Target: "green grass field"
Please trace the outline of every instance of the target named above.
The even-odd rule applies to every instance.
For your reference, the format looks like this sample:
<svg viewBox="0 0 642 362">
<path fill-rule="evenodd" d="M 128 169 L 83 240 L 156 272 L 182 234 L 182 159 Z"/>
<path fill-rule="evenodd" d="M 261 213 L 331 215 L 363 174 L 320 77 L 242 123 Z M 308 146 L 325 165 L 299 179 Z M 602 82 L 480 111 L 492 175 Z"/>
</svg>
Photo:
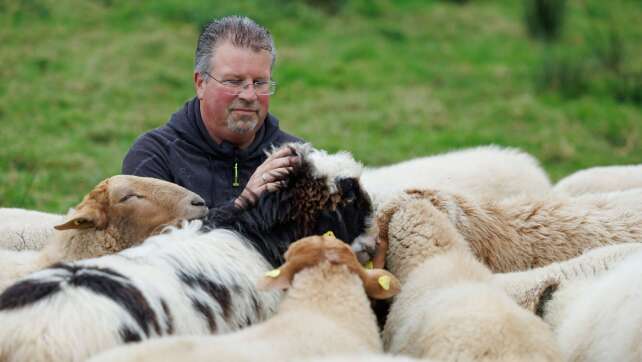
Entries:
<svg viewBox="0 0 642 362">
<path fill-rule="evenodd" d="M 207 1 L 158 0 L 144 2 L 117 0 L 0 0 L 0 205 L 62 212 L 76 203 L 99 180 L 119 172 L 122 157 L 135 138 L 144 131 L 162 125 L 194 92 L 192 82 L 193 54 L 199 29 L 211 18 L 231 14 L 249 15 L 273 32 L 279 54 L 274 76 L 280 87 L 271 102 L 271 110 L 280 120 L 283 128 L 329 151 L 348 150 L 367 165 L 379 165 L 465 147 L 491 143 L 522 148 L 539 158 L 553 180 L 581 168 L 598 165 L 642 163 L 642 6 L 637 0 L 597 0 L 569 1 L 561 40 L 550 44 L 529 37 L 525 27 L 523 1 L 473 0 L 463 4 L 446 1 L 393 0 Z"/>
</svg>

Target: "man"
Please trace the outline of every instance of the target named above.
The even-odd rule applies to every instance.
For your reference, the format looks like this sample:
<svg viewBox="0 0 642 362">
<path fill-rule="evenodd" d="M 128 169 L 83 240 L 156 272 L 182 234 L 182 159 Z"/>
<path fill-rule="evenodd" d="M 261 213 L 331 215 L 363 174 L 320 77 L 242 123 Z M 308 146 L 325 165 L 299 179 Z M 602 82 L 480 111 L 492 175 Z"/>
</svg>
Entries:
<svg viewBox="0 0 642 362">
<path fill-rule="evenodd" d="M 276 85 L 271 79 L 272 70 L 275 60 L 275 47 L 270 33 L 247 17 L 230 16 L 216 20 L 207 25 L 199 37 L 195 56 L 194 83 L 197 95 L 174 114 L 165 126 L 151 131 L 138 138 L 123 160 L 122 173 L 159 178 L 179 184 L 197 193 L 205 199 L 209 207 L 216 207 L 233 201 L 238 208 L 249 202 L 254 202 L 262 192 L 274 190 L 279 187 L 281 181 L 299 160 L 287 148 L 266 158 L 265 151 L 283 143 L 301 140 L 280 130 L 277 119 L 268 112 L 270 96 L 274 93 Z"/>
</svg>

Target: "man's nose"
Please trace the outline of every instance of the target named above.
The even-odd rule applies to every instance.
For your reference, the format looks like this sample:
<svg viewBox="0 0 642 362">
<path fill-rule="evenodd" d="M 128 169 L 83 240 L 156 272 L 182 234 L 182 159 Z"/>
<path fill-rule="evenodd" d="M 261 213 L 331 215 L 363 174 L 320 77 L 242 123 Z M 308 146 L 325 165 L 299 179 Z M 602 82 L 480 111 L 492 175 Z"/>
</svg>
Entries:
<svg viewBox="0 0 642 362">
<path fill-rule="evenodd" d="M 241 91 L 238 96 L 243 99 L 250 100 L 256 99 L 257 97 L 255 88 L 253 83 L 248 83 L 243 86 L 243 87 Z"/>
</svg>

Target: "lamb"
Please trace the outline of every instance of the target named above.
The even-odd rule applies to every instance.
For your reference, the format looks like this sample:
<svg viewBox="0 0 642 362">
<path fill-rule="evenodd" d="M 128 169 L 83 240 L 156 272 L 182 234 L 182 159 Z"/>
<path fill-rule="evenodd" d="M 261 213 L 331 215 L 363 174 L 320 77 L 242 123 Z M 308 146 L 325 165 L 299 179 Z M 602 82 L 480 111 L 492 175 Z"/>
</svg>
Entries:
<svg viewBox="0 0 642 362">
<path fill-rule="evenodd" d="M 204 201 L 200 196 L 176 184 L 152 178 L 122 175 L 117 175 L 100 182 L 67 217 L 64 221 L 53 227 L 52 237 L 40 251 L 20 251 L 0 250 L 0 291 L 23 275 L 58 262 L 71 261 L 114 253 L 139 243 L 147 237 L 160 232 L 166 225 L 177 225 L 181 220 L 205 217 L 208 211 Z"/>
<path fill-rule="evenodd" d="M 520 307 L 502 290 L 491 283 L 492 275 L 489 269 L 476 259 L 467 243 L 444 214 L 421 198 L 406 195 L 389 202 L 378 214 L 377 223 L 380 227 L 382 244 L 387 244 L 386 264 L 389 270 L 398 277 L 402 284 L 402 291 L 394 298 L 383 332 L 384 347 L 389 353 L 446 361 L 451 360 L 482 361 L 560 361 L 559 352 L 550 329 L 542 320 Z"/>
<path fill-rule="evenodd" d="M 590 193 L 598 193 L 620 191 L 636 188 L 642 188 L 642 164 L 638 165 L 612 166 L 594 167 L 578 171 L 562 179 L 556 183 L 553 189 L 554 192 L 571 196 L 577 196 Z"/>
<path fill-rule="evenodd" d="M 366 229 L 371 213 L 371 204 L 358 179 L 362 167 L 346 153 L 329 155 L 308 145 L 284 145 L 293 148 L 303 161 L 289 175 L 284 186 L 275 192 L 263 194 L 255 205 L 240 208 L 222 208 L 210 213 L 206 222 L 211 230 L 204 232 L 201 221 L 194 221 L 181 228 L 148 238 L 142 244 L 112 255 L 55 265 L 26 277 L 6 289 L 0 296 L 0 361 L 41 360 L 81 361 L 98 352 L 126 343 L 140 341 L 161 336 L 226 333 L 264 320 L 273 314 L 280 298 L 280 292 L 258 293 L 255 286 L 256 280 L 273 266 L 282 263 L 282 254 L 292 242 L 305 236 L 322 234 L 331 231 L 346 242 L 351 242 Z"/>
<path fill-rule="evenodd" d="M 557 195 L 538 197 L 522 195 L 499 201 L 476 201 L 457 194 L 433 190 L 409 190 L 413 198 L 421 199 L 433 213 L 438 211 L 447 216 L 447 221 L 453 225 L 470 246 L 474 254 L 494 272 L 507 272 L 525 270 L 568 259 L 579 255 L 586 250 L 603 245 L 642 241 L 642 188 L 603 194 L 592 194 L 574 198 Z M 370 231 L 358 239 L 355 248 L 372 250 L 377 229 L 375 224 Z"/>
<path fill-rule="evenodd" d="M 494 275 L 493 282 L 506 291 L 520 304 L 540 316 L 551 326 L 555 333 L 565 360 L 582 361 L 595 361 L 612 360 L 627 361 L 640 360 L 642 356 L 639 346 L 642 339 L 639 328 L 642 318 L 639 312 L 639 306 L 642 301 L 639 281 L 642 276 L 642 243 L 628 243 L 597 248 L 570 260 L 527 271 Z"/>
<path fill-rule="evenodd" d="M 415 188 L 431 188 L 460 193 L 483 200 L 493 200 L 521 194 L 541 195 L 551 192 L 551 184 L 547 175 L 539 165 L 538 161 L 530 155 L 518 149 L 491 145 L 478 147 L 427 157 L 419 158 L 383 167 L 365 169 L 361 178 L 363 186 L 372 198 L 375 205 L 381 205 L 404 190 Z"/>
<path fill-rule="evenodd" d="M 391 297 L 399 291 L 398 280 L 390 273 L 382 269 L 365 270 L 359 263 L 349 246 L 332 236 L 311 236 L 293 243 L 285 254 L 286 263 L 258 282 L 262 289 L 288 289 L 277 314 L 268 321 L 239 332 L 222 336 L 204 337 L 183 336 L 158 339 L 134 345 L 124 346 L 110 350 L 91 360 L 94 361 L 172 361 L 183 359 L 194 361 L 297 361 L 303 358 L 344 353 L 383 352 L 375 318 L 366 295 L 380 299 Z"/>
</svg>

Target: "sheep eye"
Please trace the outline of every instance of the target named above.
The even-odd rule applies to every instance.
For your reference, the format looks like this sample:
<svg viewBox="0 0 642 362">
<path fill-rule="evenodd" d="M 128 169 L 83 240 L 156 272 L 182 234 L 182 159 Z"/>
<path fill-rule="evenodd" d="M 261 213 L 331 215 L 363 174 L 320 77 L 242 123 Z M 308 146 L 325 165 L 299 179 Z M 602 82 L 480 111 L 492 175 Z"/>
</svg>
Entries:
<svg viewBox="0 0 642 362">
<path fill-rule="evenodd" d="M 136 198 L 140 199 L 144 198 L 143 196 L 136 194 L 128 194 L 124 196 L 118 201 L 120 202 L 124 202 L 132 198 Z"/>
</svg>

